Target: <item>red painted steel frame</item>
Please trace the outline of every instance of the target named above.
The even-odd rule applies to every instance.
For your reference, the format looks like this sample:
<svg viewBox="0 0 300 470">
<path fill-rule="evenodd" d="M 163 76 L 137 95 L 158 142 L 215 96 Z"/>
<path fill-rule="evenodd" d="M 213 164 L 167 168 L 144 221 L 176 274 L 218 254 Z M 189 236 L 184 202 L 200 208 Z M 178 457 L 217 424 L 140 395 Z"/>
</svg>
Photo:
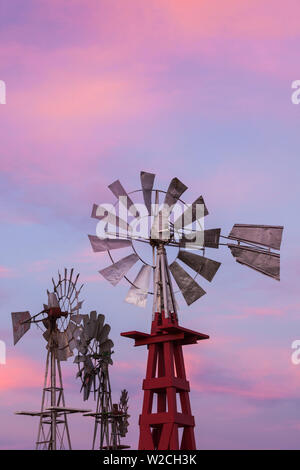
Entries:
<svg viewBox="0 0 300 470">
<path fill-rule="evenodd" d="M 182 347 L 183 345 L 194 344 L 199 340 L 208 339 L 210 336 L 180 327 L 176 318 L 165 318 L 164 312 L 155 314 L 155 318 L 152 323 L 151 334 L 134 331 L 121 333 L 121 335 L 135 340 L 135 346 L 148 345 L 148 355 L 146 377 L 143 383 L 144 395 L 142 413 L 139 420 L 140 429 L 139 450 L 196 450 L 194 431 L 195 422 L 191 412 L 189 396 L 190 387 L 186 377 Z M 179 428 L 183 428 L 181 439 L 179 439 Z"/>
</svg>

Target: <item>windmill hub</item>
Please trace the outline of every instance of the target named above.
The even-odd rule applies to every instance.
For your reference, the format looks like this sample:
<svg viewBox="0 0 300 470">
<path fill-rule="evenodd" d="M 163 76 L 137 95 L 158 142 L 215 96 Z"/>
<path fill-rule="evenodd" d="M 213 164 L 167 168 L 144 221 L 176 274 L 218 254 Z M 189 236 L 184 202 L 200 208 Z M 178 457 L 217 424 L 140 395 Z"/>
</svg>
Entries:
<svg viewBox="0 0 300 470">
<path fill-rule="evenodd" d="M 52 307 L 54 308 L 49 308 L 47 312 L 49 319 L 53 319 L 54 320 L 58 319 L 62 317 L 66 317 L 68 316 L 68 312 L 62 312 L 60 308 L 58 307 Z"/>
</svg>

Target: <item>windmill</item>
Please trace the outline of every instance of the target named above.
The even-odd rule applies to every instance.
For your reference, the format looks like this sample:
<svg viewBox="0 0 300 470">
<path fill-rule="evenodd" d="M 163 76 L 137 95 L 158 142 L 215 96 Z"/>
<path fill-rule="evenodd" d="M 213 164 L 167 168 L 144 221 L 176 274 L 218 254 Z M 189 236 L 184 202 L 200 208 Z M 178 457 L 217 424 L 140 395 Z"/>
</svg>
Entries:
<svg viewBox="0 0 300 470">
<path fill-rule="evenodd" d="M 39 420 L 38 436 L 36 443 L 36 449 L 43 450 L 72 449 L 67 417 L 70 414 L 89 411 L 66 407 L 63 387 L 61 361 L 65 361 L 72 355 L 82 327 L 80 325 L 82 318 L 80 311 L 83 302 L 78 299 L 82 286 L 78 290 L 77 285 L 79 274 L 73 279 L 73 268 L 69 272 L 65 269 L 63 278 L 59 272 L 57 283 L 52 278 L 53 286 L 53 292 L 47 291 L 48 303 L 43 305 L 43 310 L 32 317 L 28 311 L 12 313 L 13 337 L 14 335 L 14 346 L 30 328 L 33 323 L 43 332 L 43 336 L 46 341 L 46 347 L 47 351 L 44 384 L 42 395 L 41 409 L 37 412 L 15 412 L 19 415 L 38 416 Z"/>
<path fill-rule="evenodd" d="M 83 398 L 86 402 L 92 392 L 96 401 L 96 412 L 88 413 L 84 416 L 91 416 L 95 419 L 94 428 L 92 449 L 123 449 L 129 447 L 120 444 L 120 438 L 125 436 L 127 432 L 128 420 L 128 395 L 125 389 L 121 395 L 120 404 L 112 404 L 112 397 L 109 373 L 109 365 L 113 364 L 111 357 L 114 344 L 108 337 L 111 327 L 105 323 L 105 316 L 94 311 L 87 315 L 83 315 L 83 326 L 76 344 L 78 354 L 75 358 L 74 362 L 78 364 L 78 369 L 77 377 L 81 378 L 82 384 Z"/>
<path fill-rule="evenodd" d="M 93 205 L 92 217 L 98 219 L 102 231 L 95 236 L 88 235 L 94 252 L 107 252 L 112 262 L 111 265 L 98 272 L 115 287 L 123 278 L 129 282 L 130 288 L 125 301 L 145 308 L 148 294 L 153 294 L 152 326 L 150 334 L 136 331 L 125 332 L 120 335 L 135 339 L 135 346 L 147 345 L 148 349 L 146 377 L 143 383 L 144 396 L 140 424 L 139 449 L 152 450 L 196 449 L 194 430 L 195 423 L 191 411 L 189 396 L 189 384 L 186 378 L 182 346 L 196 343 L 200 340 L 208 339 L 209 335 L 186 329 L 178 324 L 178 311 L 172 277 L 188 306 L 204 295 L 205 291 L 195 279 L 199 275 L 211 283 L 221 264 L 205 256 L 206 249 L 218 249 L 220 245 L 228 246 L 236 261 L 279 281 L 280 263 L 279 253 L 283 227 L 279 226 L 235 224 L 227 238 L 221 235 L 221 228 L 204 229 L 203 219 L 209 214 L 202 196 L 198 197 L 191 206 L 182 201 L 182 195 L 188 188 L 177 178 L 172 179 L 167 190 L 154 189 L 155 174 L 141 172 L 141 189 L 127 193 L 118 179 L 108 187 L 119 202 L 119 215 L 115 214 L 114 208 L 103 210 L 103 206 Z M 138 246 L 146 246 L 152 247 L 152 261 L 144 259 Z M 129 250 L 128 255 L 118 260 L 111 254 L 120 248 Z M 169 251 L 177 249 L 176 258 L 169 264 Z M 138 264 L 141 265 L 133 280 L 129 276 Z M 133 196 L 144 201 L 144 206 L 132 201 Z M 149 221 L 148 226 L 144 224 L 145 218 Z M 179 428 L 183 431 L 179 437 Z"/>
</svg>

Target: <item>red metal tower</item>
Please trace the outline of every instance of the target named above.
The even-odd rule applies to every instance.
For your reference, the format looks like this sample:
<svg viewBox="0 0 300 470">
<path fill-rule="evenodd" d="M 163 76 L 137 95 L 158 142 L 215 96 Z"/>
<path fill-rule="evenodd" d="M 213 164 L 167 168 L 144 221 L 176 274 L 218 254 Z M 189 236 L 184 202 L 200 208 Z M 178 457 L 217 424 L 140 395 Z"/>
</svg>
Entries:
<svg viewBox="0 0 300 470">
<path fill-rule="evenodd" d="M 208 339 L 207 335 L 181 327 L 178 323 L 175 301 L 164 247 L 162 243 L 158 250 L 157 257 L 154 299 L 154 314 L 150 334 L 134 331 L 121 333 L 121 335 L 135 340 L 135 346 L 148 345 L 148 356 L 146 376 L 143 382 L 144 395 L 142 413 L 139 420 L 140 429 L 139 450 L 196 450 L 194 431 L 195 421 L 192 415 L 189 394 L 190 388 L 186 376 L 182 347 L 183 345 L 194 344 L 199 340 Z M 167 315 L 165 315 L 164 305 L 169 306 Z M 179 434 L 179 428 L 184 428 L 180 438 Z"/>
</svg>

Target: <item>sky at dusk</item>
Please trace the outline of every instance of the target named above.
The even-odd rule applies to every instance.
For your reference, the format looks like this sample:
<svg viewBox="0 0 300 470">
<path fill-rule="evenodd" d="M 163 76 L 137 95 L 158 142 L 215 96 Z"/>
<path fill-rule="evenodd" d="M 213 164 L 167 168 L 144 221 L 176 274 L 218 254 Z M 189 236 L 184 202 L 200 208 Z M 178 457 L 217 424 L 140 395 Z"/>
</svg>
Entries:
<svg viewBox="0 0 300 470">
<path fill-rule="evenodd" d="M 151 322 L 151 298 L 144 310 L 123 302 L 129 287 L 124 282 L 114 288 L 97 273 L 110 263 L 107 254 L 93 254 L 86 234 L 95 234 L 96 221 L 90 218 L 92 204 L 113 201 L 108 185 L 119 178 L 129 192 L 140 187 L 140 170 L 156 173 L 157 186 L 166 190 L 174 175 L 187 185 L 186 199 L 191 203 L 202 193 L 209 211 L 205 228 L 221 227 L 226 236 L 234 223 L 285 225 L 281 253 L 281 282 L 237 264 L 226 247 L 208 251 L 207 256 L 223 263 L 212 283 L 201 283 L 208 294 L 188 308 L 179 296 L 180 324 L 209 335 L 210 339 L 185 348 L 186 368 L 191 387 L 190 399 L 196 422 L 197 449 L 300 449 L 300 367 L 291 363 L 292 341 L 300 339 L 299 260 L 299 152 L 300 106 L 291 103 L 292 81 L 299 79 L 300 5 L 298 0 L 185 0 L 0 0 L 0 79 L 6 83 L 6 105 L 0 104 L 0 212 L 1 234 L 0 257 L 0 339 L 6 343 L 6 365 L 0 365 L 0 449 L 30 449 L 34 447 L 38 423 L 36 418 L 15 416 L 14 411 L 39 409 L 46 353 L 45 342 L 37 329 L 32 328 L 14 348 L 10 312 L 28 310 L 33 314 L 40 311 L 58 269 L 74 267 L 83 282 L 84 314 L 94 309 L 105 315 L 112 328 L 111 337 L 115 344 L 111 377 L 114 401 L 118 401 L 121 388 L 129 389 L 130 429 L 124 442 L 137 449 L 138 435 L 138 418 L 142 405 L 142 384 L 146 366 L 146 348 L 133 348 L 133 341 L 120 336 L 120 332 L 131 330 L 149 331 Z M 72 358 L 63 365 L 66 400 L 69 406 L 95 408 L 93 400 L 84 405 Z M 90 418 L 71 416 L 69 422 L 74 449 L 90 449 L 93 424 Z"/>
</svg>

